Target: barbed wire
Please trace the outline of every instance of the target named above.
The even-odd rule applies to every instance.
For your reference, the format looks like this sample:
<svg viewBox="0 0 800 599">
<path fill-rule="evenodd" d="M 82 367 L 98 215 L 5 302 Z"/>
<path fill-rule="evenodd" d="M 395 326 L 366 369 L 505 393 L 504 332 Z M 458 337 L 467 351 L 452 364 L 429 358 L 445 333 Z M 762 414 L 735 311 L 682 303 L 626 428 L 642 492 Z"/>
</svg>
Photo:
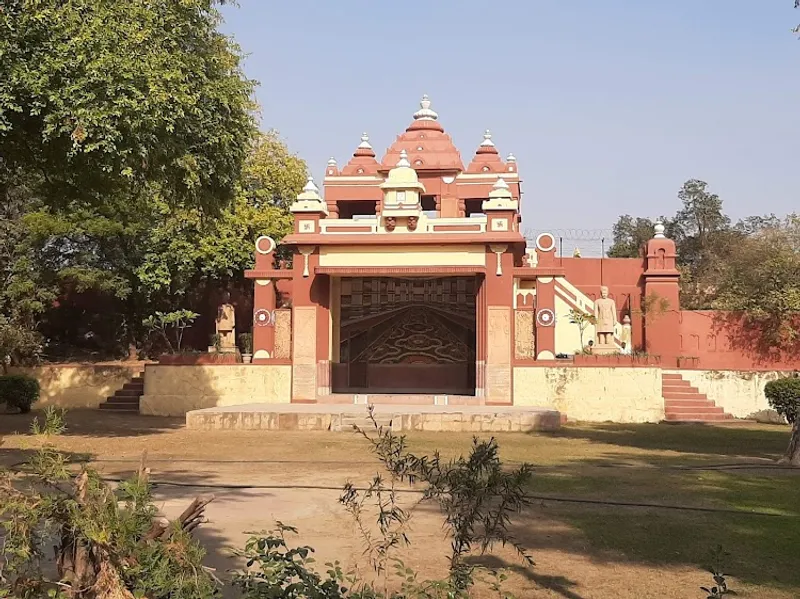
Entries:
<svg viewBox="0 0 800 599">
<path fill-rule="evenodd" d="M 582 257 L 604 257 L 613 243 L 613 231 L 609 229 L 530 229 L 525 231 L 525 236 L 529 247 L 535 246 L 536 238 L 543 233 L 549 233 L 556 238 L 557 256 L 564 257 L 572 257 L 578 250 Z"/>
</svg>

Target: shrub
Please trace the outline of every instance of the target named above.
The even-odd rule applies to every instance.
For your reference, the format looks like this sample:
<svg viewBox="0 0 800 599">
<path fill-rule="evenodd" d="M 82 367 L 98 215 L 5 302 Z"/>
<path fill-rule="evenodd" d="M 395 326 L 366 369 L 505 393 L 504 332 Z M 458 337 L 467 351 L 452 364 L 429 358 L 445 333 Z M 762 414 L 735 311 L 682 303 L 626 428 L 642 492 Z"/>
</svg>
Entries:
<svg viewBox="0 0 800 599">
<path fill-rule="evenodd" d="M 794 424 L 800 416 L 800 377 L 796 376 L 770 381 L 765 387 L 765 394 L 771 407 L 777 411 L 781 416 L 785 417 L 789 424 Z"/>
<path fill-rule="evenodd" d="M 30 412 L 32 405 L 39 399 L 40 393 L 40 387 L 38 381 L 34 378 L 23 375 L 6 375 L 0 377 L 0 403 L 4 403 L 9 407 L 18 408 L 22 414 Z"/>
</svg>

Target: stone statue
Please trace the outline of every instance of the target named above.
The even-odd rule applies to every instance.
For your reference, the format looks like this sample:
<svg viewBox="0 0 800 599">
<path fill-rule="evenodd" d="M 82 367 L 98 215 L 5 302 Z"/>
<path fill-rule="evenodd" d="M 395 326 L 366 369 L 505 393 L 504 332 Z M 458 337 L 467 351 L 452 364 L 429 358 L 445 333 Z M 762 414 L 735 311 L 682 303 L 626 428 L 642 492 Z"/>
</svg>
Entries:
<svg viewBox="0 0 800 599">
<path fill-rule="evenodd" d="M 601 298 L 595 301 L 595 306 L 596 330 L 599 347 L 609 347 L 613 346 L 617 312 L 614 300 L 608 297 L 608 289 L 605 285 L 600 288 L 601 294 Z"/>
<path fill-rule="evenodd" d="M 385 227 L 386 231 L 391 232 L 395 230 L 396 226 L 396 217 L 395 217 L 389 216 L 391 217 L 386 217 L 385 222 Z"/>
<path fill-rule="evenodd" d="M 215 324 L 217 333 L 220 337 L 220 345 L 223 352 L 235 351 L 235 311 L 234 307 L 230 302 L 230 296 L 227 292 L 223 299 L 223 303 L 219 306 Z"/>
<path fill-rule="evenodd" d="M 418 217 L 416 216 L 409 216 L 407 220 L 407 226 L 408 230 L 413 232 L 417 229 L 418 223 Z"/>
</svg>

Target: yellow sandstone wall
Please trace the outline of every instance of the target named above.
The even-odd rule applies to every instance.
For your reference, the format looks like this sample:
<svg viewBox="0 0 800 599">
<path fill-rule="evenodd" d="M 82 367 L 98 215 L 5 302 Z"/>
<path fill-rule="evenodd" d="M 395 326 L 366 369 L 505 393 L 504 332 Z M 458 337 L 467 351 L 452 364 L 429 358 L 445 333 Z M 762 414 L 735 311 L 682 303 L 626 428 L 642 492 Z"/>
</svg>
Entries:
<svg viewBox="0 0 800 599">
<path fill-rule="evenodd" d="M 166 416 L 181 416 L 192 410 L 222 406 L 271 403 L 290 403 L 292 366 L 267 364 L 251 365 L 221 365 L 168 366 L 164 365 L 152 365 L 147 367 L 145 377 L 145 392 L 141 399 L 140 410 L 142 414 Z"/>
<path fill-rule="evenodd" d="M 674 371 L 664 371 L 681 374 L 685 380 L 695 387 L 727 412 L 738 418 L 755 418 L 761 420 L 771 420 L 778 421 L 777 414 L 772 415 L 767 412 L 772 412 L 764 393 L 764 388 L 767 382 L 790 374 L 786 372 L 724 371 L 700 370 L 679 370 Z"/>
<path fill-rule="evenodd" d="M 51 405 L 69 409 L 96 408 L 140 372 L 145 367 L 141 362 L 129 365 L 66 364 L 62 365 L 46 365 L 30 368 L 11 368 L 9 374 L 23 374 L 34 377 L 39 381 L 41 389 L 40 401 L 35 404 L 34 409 L 42 408 Z"/>
<path fill-rule="evenodd" d="M 556 409 L 571 420 L 594 422 L 639 423 L 661 421 L 664 417 L 664 403 L 662 395 L 661 369 L 655 368 L 525 367 L 514 367 L 514 406 L 532 406 Z"/>
</svg>

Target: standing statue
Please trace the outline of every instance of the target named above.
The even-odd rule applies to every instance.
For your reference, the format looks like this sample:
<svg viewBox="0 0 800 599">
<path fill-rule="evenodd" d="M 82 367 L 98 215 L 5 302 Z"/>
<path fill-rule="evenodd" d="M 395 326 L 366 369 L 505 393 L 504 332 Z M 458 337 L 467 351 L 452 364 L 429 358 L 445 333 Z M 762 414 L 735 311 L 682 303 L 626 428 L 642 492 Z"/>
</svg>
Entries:
<svg viewBox="0 0 800 599">
<path fill-rule="evenodd" d="M 601 298 L 595 301 L 595 312 L 597 340 L 599 348 L 606 348 L 613 347 L 614 341 L 614 330 L 617 323 L 617 313 L 615 301 L 608 297 L 608 289 L 605 285 L 600 288 Z"/>
<path fill-rule="evenodd" d="M 230 293 L 225 293 L 222 304 L 219 306 L 215 324 L 216 324 L 216 331 L 220 339 L 220 347 L 223 352 L 228 352 L 235 351 L 235 311 L 234 307 L 230 302 Z"/>
</svg>

